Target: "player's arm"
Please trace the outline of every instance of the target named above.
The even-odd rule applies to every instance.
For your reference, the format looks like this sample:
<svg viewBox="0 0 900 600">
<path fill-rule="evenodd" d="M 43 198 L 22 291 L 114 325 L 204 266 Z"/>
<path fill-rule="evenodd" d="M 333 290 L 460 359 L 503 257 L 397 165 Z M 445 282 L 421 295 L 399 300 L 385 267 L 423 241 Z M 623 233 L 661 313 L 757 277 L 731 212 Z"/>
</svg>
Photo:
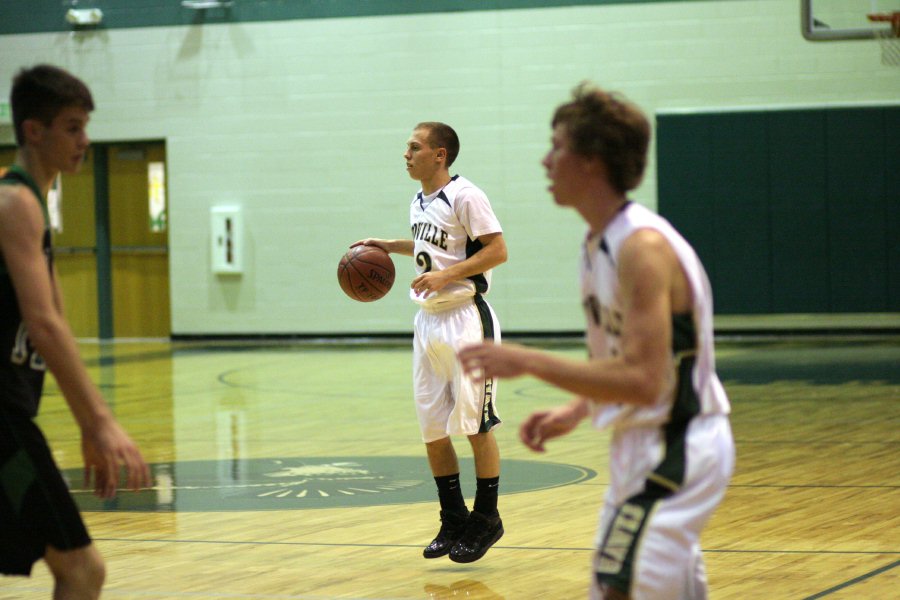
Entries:
<svg viewBox="0 0 900 600">
<path fill-rule="evenodd" d="M 674 277 L 683 277 L 678 260 L 671 247 L 662 235 L 652 230 L 640 230 L 625 241 L 619 255 L 619 274 L 623 308 L 622 352 L 620 356 L 608 359 L 577 360 L 516 345 L 479 344 L 462 350 L 459 355 L 465 371 L 477 377 L 511 377 L 531 375 L 567 391 L 590 398 L 596 402 L 622 402 L 643 405 L 654 403 L 667 384 L 671 369 L 672 309 L 671 296 Z"/>
<path fill-rule="evenodd" d="M 414 241 L 405 239 L 391 239 L 367 238 L 351 244 L 350 248 L 361 245 L 370 245 L 379 247 L 389 253 L 402 254 L 400 255 L 412 256 L 414 251 Z"/>
<path fill-rule="evenodd" d="M 59 279 L 58 272 L 55 261 L 52 266 L 53 272 L 53 276 L 52 280 L 53 284 L 51 287 L 53 292 L 53 302 L 61 316 L 65 319 L 66 311 L 65 311 L 63 298 L 60 286 L 55 284 Z"/>
<path fill-rule="evenodd" d="M 438 291 L 451 282 L 462 280 L 468 277 L 483 273 L 505 262 L 508 256 L 506 243 L 501 232 L 481 235 L 477 239 L 483 246 L 470 257 L 445 269 L 425 272 L 414 279 L 411 286 L 416 293 L 420 294 Z"/>
<path fill-rule="evenodd" d="M 471 276 L 483 273 L 505 262 L 508 257 L 507 247 L 502 233 L 498 232 L 480 236 L 476 239 L 482 244 L 481 248 L 470 257 L 443 270 L 443 274 L 450 281 L 464 279 Z"/>
<path fill-rule="evenodd" d="M 581 421 L 588 416 L 590 412 L 589 408 L 590 400 L 583 397 L 576 397 L 567 404 L 546 410 L 536 411 L 526 418 L 522 423 L 519 430 L 519 438 L 527 447 L 536 452 L 541 452 L 545 451 L 544 444 L 548 440 L 566 435 L 576 428 Z"/>
<path fill-rule="evenodd" d="M 82 443 L 86 469 L 94 472 L 96 493 L 104 497 L 114 495 L 117 485 L 119 464 L 124 464 L 128 471 L 128 484 L 135 489 L 150 482 L 149 470 L 136 446 L 116 422 L 109 408 L 88 375 L 80 358 L 74 338 L 58 304 L 59 292 L 50 276 L 42 246 L 44 219 L 38 203 L 25 186 L 4 186 L 0 191 L 0 250 L 13 284 L 30 340 L 55 377 L 82 433 Z"/>
</svg>

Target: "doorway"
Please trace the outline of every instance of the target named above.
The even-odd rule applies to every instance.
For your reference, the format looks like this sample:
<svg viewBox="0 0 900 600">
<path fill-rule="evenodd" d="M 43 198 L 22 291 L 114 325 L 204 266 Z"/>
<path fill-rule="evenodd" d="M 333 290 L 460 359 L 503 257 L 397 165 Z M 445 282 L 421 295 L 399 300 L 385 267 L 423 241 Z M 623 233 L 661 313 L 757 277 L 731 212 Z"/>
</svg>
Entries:
<svg viewBox="0 0 900 600">
<path fill-rule="evenodd" d="M 168 256 L 168 224 L 164 212 L 162 218 L 152 218 L 149 206 L 151 178 L 148 174 L 153 164 L 165 165 L 165 147 L 163 142 L 141 143 L 110 145 L 107 149 L 109 192 L 109 226 L 112 320 L 113 336 L 119 338 L 151 338 L 168 337 L 170 333 L 169 269 Z"/>
<path fill-rule="evenodd" d="M 66 314 L 74 334 L 80 338 L 167 338 L 171 332 L 168 266 L 168 226 L 165 217 L 152 219 L 149 204 L 151 179 L 148 175 L 151 163 L 158 164 L 165 173 L 165 143 L 160 141 L 111 144 L 93 143 L 80 172 L 73 174 L 64 174 L 61 179 L 60 231 L 54 231 L 55 258 Z M 0 152 L 0 165 L 12 164 L 16 148 L 2 148 Z M 163 182 L 162 193 L 165 198 L 165 186 Z"/>
</svg>

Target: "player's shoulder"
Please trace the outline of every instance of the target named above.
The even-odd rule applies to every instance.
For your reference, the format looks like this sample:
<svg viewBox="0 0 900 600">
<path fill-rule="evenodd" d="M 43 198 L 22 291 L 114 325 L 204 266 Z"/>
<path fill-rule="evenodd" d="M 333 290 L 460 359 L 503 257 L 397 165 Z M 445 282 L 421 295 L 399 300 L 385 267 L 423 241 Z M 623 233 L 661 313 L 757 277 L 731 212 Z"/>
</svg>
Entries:
<svg viewBox="0 0 900 600">
<path fill-rule="evenodd" d="M 478 186 L 470 180 L 457 174 L 451 181 L 445 189 L 458 201 L 464 201 L 472 199 L 484 200 L 488 199 L 486 193 Z"/>
<path fill-rule="evenodd" d="M 623 252 L 628 251 L 634 252 L 639 254 L 643 252 L 659 250 L 670 245 L 664 233 L 658 229 L 650 227 L 641 227 L 630 232 L 628 236 L 623 239 L 620 246 Z"/>
<path fill-rule="evenodd" d="M 457 174 L 452 177 L 450 182 L 446 187 L 451 188 L 458 190 L 469 189 L 473 189 L 480 190 L 480 188 L 473 182 L 469 179 L 461 175 Z"/>
<path fill-rule="evenodd" d="M 40 206 L 39 201 L 35 196 L 33 191 L 26 184 L 15 181 L 5 180 L 0 182 L 0 211 L 3 215 L 13 218 L 19 217 L 36 213 L 40 214 Z"/>
<path fill-rule="evenodd" d="M 603 234 L 608 245 L 618 246 L 639 231 L 647 229 L 660 229 L 663 221 L 656 213 L 633 201 L 627 201 L 619 210 L 607 226 Z"/>
<path fill-rule="evenodd" d="M 21 182 L 9 179 L 0 179 L 0 200 L 7 204 L 28 201 L 34 195 L 28 186 Z"/>
</svg>

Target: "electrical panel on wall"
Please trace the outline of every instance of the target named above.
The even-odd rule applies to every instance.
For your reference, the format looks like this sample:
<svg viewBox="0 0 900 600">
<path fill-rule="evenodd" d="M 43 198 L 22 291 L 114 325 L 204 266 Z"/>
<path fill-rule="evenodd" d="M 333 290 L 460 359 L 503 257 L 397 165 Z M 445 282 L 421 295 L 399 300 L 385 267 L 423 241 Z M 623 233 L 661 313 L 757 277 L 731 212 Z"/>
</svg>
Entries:
<svg viewBox="0 0 900 600">
<path fill-rule="evenodd" d="M 212 272 L 220 275 L 235 274 L 240 275 L 243 271 L 242 257 L 243 243 L 243 222 L 241 206 L 219 206 L 211 208 L 211 255 L 212 259 L 211 264 Z"/>
</svg>

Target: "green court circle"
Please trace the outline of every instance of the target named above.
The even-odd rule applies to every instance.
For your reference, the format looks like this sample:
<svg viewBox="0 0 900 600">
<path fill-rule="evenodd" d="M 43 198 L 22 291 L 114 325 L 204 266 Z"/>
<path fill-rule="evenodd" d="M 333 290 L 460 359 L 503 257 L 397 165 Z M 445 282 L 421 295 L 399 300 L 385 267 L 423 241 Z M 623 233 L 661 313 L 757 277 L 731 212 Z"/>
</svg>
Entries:
<svg viewBox="0 0 900 600">
<path fill-rule="evenodd" d="M 424 457 L 388 456 L 384 457 L 307 457 L 254 459 L 183 461 L 151 464 L 155 486 L 135 492 L 122 488 L 114 499 L 97 499 L 90 490 L 73 486 L 82 482 L 82 469 L 68 469 L 63 472 L 82 511 L 177 512 L 284 510 L 353 507 L 430 502 L 436 501 L 436 488 Z M 502 462 L 500 495 L 534 491 L 579 483 L 595 478 L 597 472 L 584 467 L 557 463 L 509 459 Z M 465 490 L 474 493 L 474 467 L 471 459 L 461 459 L 462 482 Z"/>
</svg>

